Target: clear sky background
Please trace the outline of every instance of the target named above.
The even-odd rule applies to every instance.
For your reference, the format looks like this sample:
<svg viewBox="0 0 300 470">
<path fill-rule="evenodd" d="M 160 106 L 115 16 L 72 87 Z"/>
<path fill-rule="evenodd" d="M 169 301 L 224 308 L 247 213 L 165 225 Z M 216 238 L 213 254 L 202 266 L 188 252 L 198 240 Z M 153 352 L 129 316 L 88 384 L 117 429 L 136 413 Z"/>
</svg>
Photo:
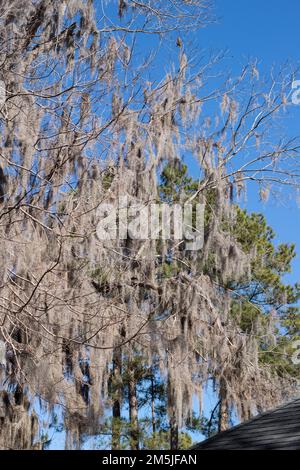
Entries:
<svg viewBox="0 0 300 470">
<path fill-rule="evenodd" d="M 200 48 L 216 50 L 227 49 L 228 53 L 227 65 L 235 75 L 249 59 L 257 58 L 261 73 L 268 74 L 273 66 L 277 68 L 289 62 L 296 66 L 300 64 L 300 0 L 215 0 L 215 13 L 218 19 L 216 23 L 197 33 L 197 40 Z M 277 235 L 276 242 L 296 242 L 298 256 L 293 263 L 293 274 L 286 279 L 295 282 L 300 281 L 300 203 L 296 201 L 296 193 L 289 196 L 283 191 L 276 200 L 271 200 L 265 204 L 261 203 L 252 191 L 249 191 L 246 206 L 251 210 L 262 212 L 266 215 L 268 222 L 273 228 Z M 300 135 L 300 106 L 291 105 L 288 109 L 288 115 L 285 120 L 284 124 L 286 135 L 291 136 Z M 296 78 L 300 80 L 300 70 Z"/>
</svg>

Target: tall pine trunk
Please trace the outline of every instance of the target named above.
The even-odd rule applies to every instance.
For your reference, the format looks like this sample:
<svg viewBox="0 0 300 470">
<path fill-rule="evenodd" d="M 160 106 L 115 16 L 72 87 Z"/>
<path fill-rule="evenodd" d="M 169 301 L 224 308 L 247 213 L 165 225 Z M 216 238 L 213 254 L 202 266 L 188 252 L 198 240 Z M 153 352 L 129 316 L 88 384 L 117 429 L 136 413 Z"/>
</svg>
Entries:
<svg viewBox="0 0 300 470">
<path fill-rule="evenodd" d="M 151 378 L 151 406 L 152 424 L 152 433 L 154 438 L 156 431 L 156 427 L 155 408 L 155 398 L 154 381 L 154 377 L 152 373 Z"/>
<path fill-rule="evenodd" d="M 219 392 L 220 402 L 219 410 L 218 431 L 220 432 L 225 430 L 228 429 L 229 419 L 228 405 L 227 396 L 227 391 L 226 380 L 222 377 L 220 380 L 220 388 Z"/>
<path fill-rule="evenodd" d="M 128 381 L 128 393 L 129 407 L 130 429 L 130 444 L 131 450 L 139 450 L 139 439 L 138 418 L 138 404 L 136 386 L 136 382 L 134 372 L 131 368 L 131 364 L 129 362 Z"/>
<path fill-rule="evenodd" d="M 113 388 L 112 420 L 112 440 L 111 444 L 112 450 L 117 450 L 121 448 L 121 428 L 120 430 L 121 422 L 122 382 L 121 380 L 122 368 L 122 353 L 121 348 L 116 348 L 113 353 L 113 368 L 112 372 Z"/>
<path fill-rule="evenodd" d="M 168 385 L 167 389 L 168 399 L 169 417 L 170 435 L 170 450 L 177 450 L 179 447 L 179 436 L 177 416 L 176 409 L 176 402 L 174 386 L 169 375 L 168 380 Z M 169 361 L 167 361 L 167 365 L 169 368 Z"/>
<path fill-rule="evenodd" d="M 173 450 L 178 450 L 179 446 L 179 438 L 178 425 L 176 415 L 176 410 L 174 406 L 172 408 L 170 420 L 170 449 Z"/>
</svg>

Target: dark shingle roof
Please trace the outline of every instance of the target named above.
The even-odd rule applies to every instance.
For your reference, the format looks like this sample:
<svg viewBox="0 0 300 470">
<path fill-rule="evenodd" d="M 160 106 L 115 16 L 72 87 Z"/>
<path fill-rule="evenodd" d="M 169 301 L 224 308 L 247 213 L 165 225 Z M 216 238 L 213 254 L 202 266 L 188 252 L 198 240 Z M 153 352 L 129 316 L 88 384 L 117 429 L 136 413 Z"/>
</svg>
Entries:
<svg viewBox="0 0 300 470">
<path fill-rule="evenodd" d="M 222 450 L 254 449 L 287 450 L 300 450 L 300 398 L 290 403 L 255 417 L 249 421 L 216 435 L 194 446 L 193 449 Z"/>
</svg>

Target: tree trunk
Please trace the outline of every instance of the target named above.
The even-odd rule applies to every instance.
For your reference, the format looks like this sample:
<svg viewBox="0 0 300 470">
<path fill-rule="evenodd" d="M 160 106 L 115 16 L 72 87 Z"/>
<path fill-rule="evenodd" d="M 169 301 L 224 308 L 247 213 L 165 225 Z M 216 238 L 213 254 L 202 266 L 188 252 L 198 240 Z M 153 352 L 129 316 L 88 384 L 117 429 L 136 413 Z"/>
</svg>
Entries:
<svg viewBox="0 0 300 470">
<path fill-rule="evenodd" d="M 175 396 L 174 385 L 170 379 L 170 375 L 168 378 L 168 389 L 167 387 L 169 414 L 170 418 L 169 422 L 170 428 L 170 450 L 178 450 L 179 446 L 179 437 L 177 417 L 176 408 L 176 401 Z M 170 367 L 169 360 L 167 360 L 167 367 Z"/>
<path fill-rule="evenodd" d="M 241 421 L 243 422 L 248 420 L 252 418 L 251 413 L 248 407 L 245 407 L 244 403 L 241 403 Z M 259 411 L 259 413 L 262 413 L 264 411 L 262 410 Z"/>
<path fill-rule="evenodd" d="M 176 412 L 175 407 L 172 407 L 172 412 L 170 420 L 170 449 L 173 450 L 178 450 L 179 446 L 179 440 L 178 425 L 176 416 Z"/>
<path fill-rule="evenodd" d="M 129 375 L 128 384 L 128 389 L 129 407 L 130 429 L 130 444 L 131 450 L 139 450 L 139 440 L 138 417 L 138 406 L 136 388 L 136 383 L 133 370 L 129 370 L 128 377 Z M 129 366 L 130 368 L 130 363 Z"/>
<path fill-rule="evenodd" d="M 220 381 L 220 392 L 219 390 L 220 402 L 219 414 L 218 431 L 220 432 L 225 430 L 228 429 L 229 415 L 228 410 L 227 395 L 227 391 L 226 382 L 224 378 L 221 378 Z"/>
<path fill-rule="evenodd" d="M 152 374 L 151 379 L 151 405 L 152 423 L 152 432 L 154 438 L 154 436 L 156 431 L 156 427 L 155 410 L 155 402 L 154 383 L 154 377 Z"/>
<path fill-rule="evenodd" d="M 121 432 L 120 428 L 121 422 L 121 412 L 122 390 L 121 384 L 122 364 L 122 352 L 120 348 L 116 348 L 113 353 L 113 368 L 112 372 L 113 388 L 113 394 L 112 417 L 112 440 L 111 444 L 112 450 L 119 450 L 121 446 Z"/>
</svg>

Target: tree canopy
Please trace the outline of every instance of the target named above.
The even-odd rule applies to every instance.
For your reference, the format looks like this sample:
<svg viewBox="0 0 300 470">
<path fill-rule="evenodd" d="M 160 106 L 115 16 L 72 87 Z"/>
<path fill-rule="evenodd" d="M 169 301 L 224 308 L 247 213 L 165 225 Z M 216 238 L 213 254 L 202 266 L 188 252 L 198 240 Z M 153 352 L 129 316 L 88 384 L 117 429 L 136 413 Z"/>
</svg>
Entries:
<svg viewBox="0 0 300 470">
<path fill-rule="evenodd" d="M 86 439 L 97 437 L 112 448 L 185 448 L 191 445 L 191 428 L 209 433 L 227 426 L 233 411 L 242 419 L 292 396 L 297 391 L 299 370 L 291 361 L 294 341 L 299 338 L 299 285 L 286 285 L 283 276 L 290 271 L 295 252 L 294 244 L 275 245 L 273 232 L 262 215 L 245 212 L 240 206 L 240 199 L 251 182 L 262 197 L 281 185 L 290 188 L 298 186 L 298 139 L 274 138 L 273 127 L 286 110 L 291 77 L 282 71 L 268 81 L 260 80 L 256 63 L 248 63 L 237 78 L 212 79 L 214 67 L 221 58 L 217 55 L 196 63 L 185 49 L 186 32 L 207 25 L 211 19 L 208 3 L 201 0 L 122 1 L 64 0 L 4 0 L 0 6 L 0 37 L 1 79 L 6 93 L 0 105 L 1 146 L 0 159 L 0 384 L 0 448 L 39 449 L 51 444 L 52 432 L 65 432 L 65 448 L 81 448 Z M 132 231 L 142 228 L 131 220 L 131 231 L 119 224 L 117 236 L 99 237 L 99 223 L 116 213 L 116 221 L 121 222 L 126 199 L 130 219 L 138 211 L 147 220 L 147 210 L 156 204 L 161 225 L 156 236 L 133 237 Z M 191 223 L 197 218 L 199 204 L 204 207 L 202 244 L 191 250 L 189 236 L 174 237 L 176 214 L 171 215 L 170 237 L 165 234 L 163 203 L 173 210 L 176 205 L 191 204 Z M 210 418 L 195 411 L 195 396 L 200 401 L 207 382 L 212 381 L 220 400 Z M 167 41 L 177 50 L 175 61 L 157 74 L 152 72 L 157 66 L 156 52 Z M 197 161 L 198 178 L 189 175 L 185 159 Z M 146 37 L 150 44 L 145 53 L 140 52 Z M 189 230 L 190 237 L 198 238 L 197 230 Z"/>
</svg>

